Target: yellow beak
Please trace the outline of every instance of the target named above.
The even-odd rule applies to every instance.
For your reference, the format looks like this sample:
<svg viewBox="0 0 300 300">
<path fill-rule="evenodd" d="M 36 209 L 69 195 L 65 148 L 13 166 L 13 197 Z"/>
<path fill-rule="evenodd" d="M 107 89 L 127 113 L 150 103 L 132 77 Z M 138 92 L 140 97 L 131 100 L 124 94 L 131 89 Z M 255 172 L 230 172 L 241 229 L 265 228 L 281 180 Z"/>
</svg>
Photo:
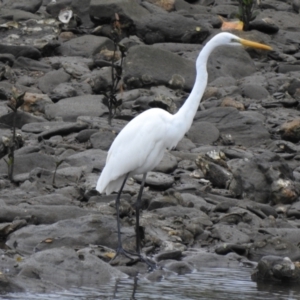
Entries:
<svg viewBox="0 0 300 300">
<path fill-rule="evenodd" d="M 270 46 L 263 44 L 251 41 L 244 39 L 239 39 L 239 41 L 242 45 L 254 48 L 266 50 L 272 50 L 272 48 Z"/>
</svg>

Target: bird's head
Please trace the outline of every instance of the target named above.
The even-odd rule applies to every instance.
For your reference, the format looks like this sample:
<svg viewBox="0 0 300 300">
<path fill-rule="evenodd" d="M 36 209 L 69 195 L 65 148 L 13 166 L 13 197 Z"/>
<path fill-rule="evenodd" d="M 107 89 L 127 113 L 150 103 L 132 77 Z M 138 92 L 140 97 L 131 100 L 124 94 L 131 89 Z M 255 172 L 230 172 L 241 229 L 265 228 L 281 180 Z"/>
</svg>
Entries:
<svg viewBox="0 0 300 300">
<path fill-rule="evenodd" d="M 233 34 L 227 32 L 223 32 L 218 34 L 211 39 L 209 43 L 213 44 L 213 47 L 215 47 L 223 45 L 244 46 L 265 50 L 273 50 L 270 46 L 263 44 L 244 39 L 241 38 Z"/>
</svg>

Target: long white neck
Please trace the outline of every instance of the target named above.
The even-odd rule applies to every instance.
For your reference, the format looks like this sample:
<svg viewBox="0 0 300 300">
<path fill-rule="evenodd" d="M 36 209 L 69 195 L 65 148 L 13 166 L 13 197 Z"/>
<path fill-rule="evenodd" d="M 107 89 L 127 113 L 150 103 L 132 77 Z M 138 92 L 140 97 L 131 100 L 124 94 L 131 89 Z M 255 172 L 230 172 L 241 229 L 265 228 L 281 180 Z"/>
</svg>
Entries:
<svg viewBox="0 0 300 300">
<path fill-rule="evenodd" d="M 178 112 L 174 115 L 173 120 L 175 127 L 177 130 L 178 137 L 182 138 L 189 129 L 193 121 L 193 119 L 198 109 L 198 107 L 204 93 L 207 83 L 208 78 L 207 69 L 207 61 L 210 54 L 216 46 L 214 42 L 210 40 L 202 50 L 199 55 L 196 62 L 196 77 L 194 85 L 192 90 L 189 96 L 183 105 Z"/>
</svg>

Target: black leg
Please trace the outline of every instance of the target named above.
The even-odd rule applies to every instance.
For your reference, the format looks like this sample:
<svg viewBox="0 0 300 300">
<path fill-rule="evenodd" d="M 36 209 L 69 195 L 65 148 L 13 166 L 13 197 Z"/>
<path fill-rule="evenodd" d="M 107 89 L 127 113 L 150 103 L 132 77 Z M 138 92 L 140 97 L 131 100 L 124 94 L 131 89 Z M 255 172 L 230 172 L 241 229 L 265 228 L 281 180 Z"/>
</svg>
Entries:
<svg viewBox="0 0 300 300">
<path fill-rule="evenodd" d="M 120 250 L 121 252 L 122 246 L 121 236 L 120 223 L 119 209 L 120 203 L 120 199 L 121 193 L 123 189 L 125 184 L 128 177 L 128 174 L 127 174 L 118 193 L 115 204 L 116 205 L 117 221 L 118 238 L 118 242 L 117 255 Z"/>
<path fill-rule="evenodd" d="M 139 220 L 139 214 L 141 207 L 141 199 L 145 183 L 145 181 L 147 173 L 144 173 L 141 185 L 137 199 L 136 204 L 136 250 L 139 255 L 140 253 L 140 237 Z"/>
<path fill-rule="evenodd" d="M 133 253 L 124 249 L 123 250 L 122 244 L 121 237 L 119 209 L 120 201 L 121 194 L 128 176 L 128 173 L 126 176 L 118 193 L 116 200 L 117 225 L 118 233 L 118 246 L 115 257 L 109 262 L 111 262 L 120 254 L 122 254 L 131 259 L 133 259 L 132 256 L 136 256 L 141 260 L 139 261 L 145 262 L 148 266 L 150 270 L 152 270 L 156 268 L 156 267 L 155 263 L 151 262 L 148 258 L 144 258 L 140 253 L 140 241 L 139 220 L 139 211 L 141 207 L 141 199 L 144 187 L 146 177 L 147 173 L 146 172 L 143 176 L 143 177 L 136 203 L 136 247 L 137 253 Z"/>
</svg>

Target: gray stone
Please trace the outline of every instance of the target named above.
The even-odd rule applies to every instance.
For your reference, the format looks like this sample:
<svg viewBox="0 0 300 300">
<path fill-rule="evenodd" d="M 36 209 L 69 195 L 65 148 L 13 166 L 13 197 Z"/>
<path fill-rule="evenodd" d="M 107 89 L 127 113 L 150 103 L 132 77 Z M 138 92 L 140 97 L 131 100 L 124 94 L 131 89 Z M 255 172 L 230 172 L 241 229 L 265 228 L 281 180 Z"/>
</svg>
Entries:
<svg viewBox="0 0 300 300">
<path fill-rule="evenodd" d="M 95 133 L 90 136 L 90 140 L 93 148 L 98 149 L 107 150 L 105 151 L 109 150 L 110 147 L 116 136 L 115 134 L 109 131 L 100 131 L 96 133 Z"/>
<path fill-rule="evenodd" d="M 80 254 L 69 248 L 60 248 L 58 249 L 51 249 L 36 253 L 23 263 L 19 275 L 28 278 L 36 278 L 38 275 L 40 282 L 51 282 L 63 288 L 80 287 L 84 286 L 98 288 L 99 286 L 107 284 L 116 279 L 126 278 L 128 276 L 104 262 L 96 256 L 90 253 Z"/>
<path fill-rule="evenodd" d="M 46 116 L 50 119 L 55 119 L 53 118 L 61 117 L 65 121 L 73 122 L 76 121 L 78 116 L 101 116 L 108 111 L 107 107 L 102 103 L 103 96 L 99 95 L 86 95 L 84 96 L 80 96 L 69 98 L 63 99 L 58 102 L 54 104 L 47 105 L 45 109 Z"/>
<path fill-rule="evenodd" d="M 187 134 L 187 136 L 193 143 L 203 145 L 211 144 L 217 140 L 219 139 L 220 133 L 218 129 L 214 124 L 208 122 L 202 121 L 204 122 L 194 122 L 191 127 Z"/>
<path fill-rule="evenodd" d="M 57 86 L 62 83 L 67 82 L 71 79 L 70 75 L 66 73 L 63 69 L 58 69 L 60 70 L 55 70 L 47 73 L 42 77 L 39 79 L 38 84 L 39 88 L 45 93 L 49 93 Z"/>
<path fill-rule="evenodd" d="M 157 166 L 152 170 L 155 172 L 159 172 L 168 174 L 174 172 L 177 167 L 177 161 L 176 157 L 171 154 L 171 153 L 166 151 L 161 161 L 158 166 Z"/>
<path fill-rule="evenodd" d="M 64 43 L 56 49 L 57 54 L 67 56 L 80 56 L 90 58 L 99 52 L 103 49 L 113 50 L 113 41 L 105 37 L 100 37 L 93 35 L 85 35 L 80 37 L 74 38 Z"/>
<path fill-rule="evenodd" d="M 247 146 L 252 146 L 261 144 L 266 142 L 270 137 L 269 133 L 263 125 L 262 120 L 251 115 L 243 114 L 234 108 L 224 107 L 218 107 L 209 109 L 196 113 L 195 120 L 200 121 L 207 121 L 213 124 L 217 127 L 221 134 L 225 135 L 230 134 L 233 138 L 236 144 L 241 144 Z M 257 115 L 263 116 L 256 112 Z"/>
<path fill-rule="evenodd" d="M 72 166 L 77 166 L 79 167 L 84 166 L 88 168 L 92 168 L 94 167 L 99 169 L 102 170 L 105 164 L 107 153 L 107 152 L 100 149 L 90 149 L 79 153 L 72 155 L 65 159 L 65 162 Z"/>
<path fill-rule="evenodd" d="M 245 97 L 252 99 L 262 100 L 266 100 L 268 98 L 269 94 L 269 92 L 263 87 L 259 85 L 242 85 L 241 87 L 242 91 L 242 95 Z"/>
<path fill-rule="evenodd" d="M 174 179 L 172 176 L 165 174 L 157 172 L 148 172 L 147 175 L 146 179 L 145 184 L 148 185 L 153 188 L 161 190 L 165 190 L 169 188 L 173 185 L 174 181 Z M 142 176 L 144 175 L 135 175 L 134 178 L 135 179 L 139 182 L 143 181 L 142 180 Z"/>
</svg>

